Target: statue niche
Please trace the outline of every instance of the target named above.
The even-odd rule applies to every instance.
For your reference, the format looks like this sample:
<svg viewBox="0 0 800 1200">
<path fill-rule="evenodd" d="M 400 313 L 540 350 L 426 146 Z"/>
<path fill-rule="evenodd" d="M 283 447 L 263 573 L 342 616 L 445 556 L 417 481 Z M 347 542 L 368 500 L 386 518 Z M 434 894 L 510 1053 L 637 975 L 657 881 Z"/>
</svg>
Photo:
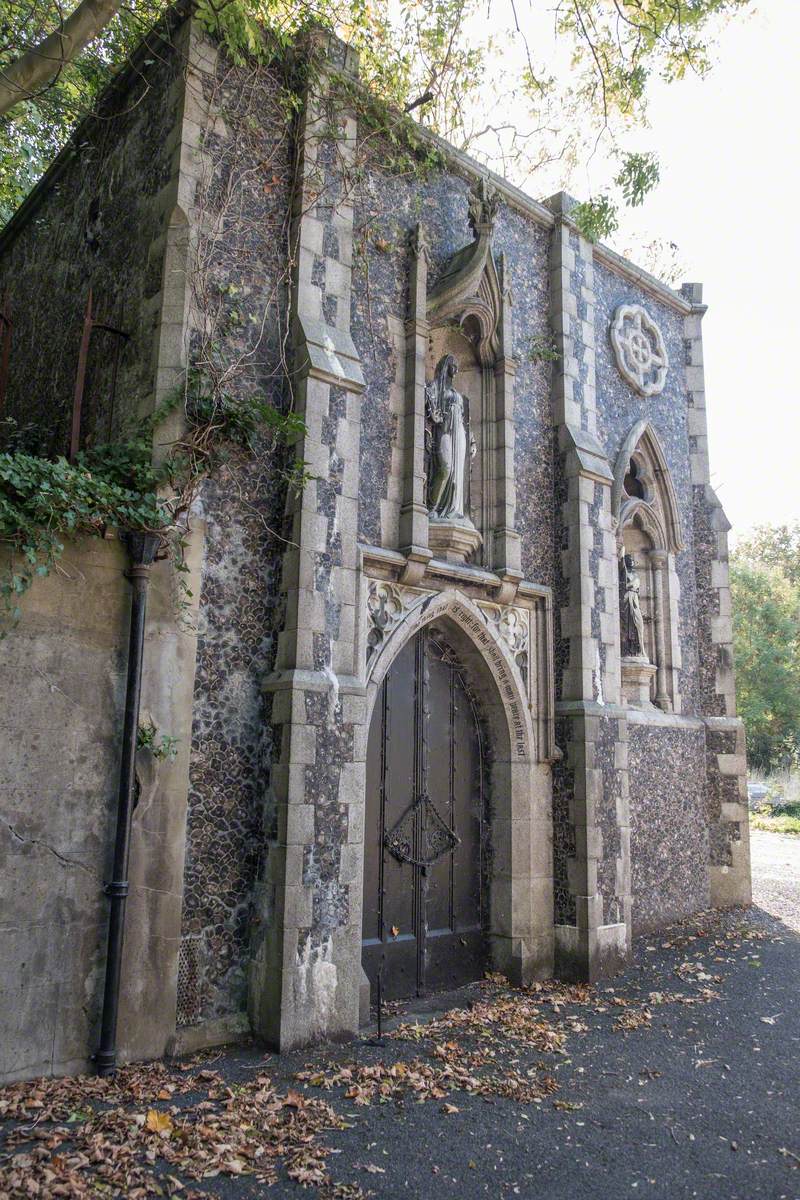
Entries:
<svg viewBox="0 0 800 1200">
<path fill-rule="evenodd" d="M 628 703 L 638 707 L 651 707 L 651 686 L 658 669 L 651 659 L 649 627 L 652 623 L 650 613 L 652 599 L 650 593 L 646 546 L 632 544 L 631 535 L 643 537 L 640 530 L 634 528 L 626 532 L 620 552 L 620 642 L 623 692 Z M 639 567 L 644 558 L 644 587 Z"/>
<path fill-rule="evenodd" d="M 621 561 L 623 584 L 623 592 L 621 609 L 622 627 L 621 644 L 624 657 L 645 657 L 645 645 L 644 622 L 640 599 L 641 583 L 633 556 L 625 552 Z"/>
<path fill-rule="evenodd" d="M 406 326 L 407 471 L 400 517 L 400 545 L 410 562 L 424 564 L 430 555 L 455 563 L 467 562 L 490 569 L 497 575 L 507 604 L 512 599 L 521 578 L 519 535 L 515 527 L 513 384 L 516 365 L 513 355 L 510 278 L 502 254 L 496 262 L 492 248 L 494 227 L 500 208 L 500 196 L 486 179 L 480 179 L 467 195 L 467 215 L 473 237 L 444 263 L 433 287 L 428 287 L 429 248 L 422 224 L 411 235 L 412 266 L 409 287 L 409 314 Z"/>
<path fill-rule="evenodd" d="M 611 505 L 617 533 L 620 568 L 620 642 L 622 691 L 626 702 L 637 707 L 656 706 L 665 711 L 680 711 L 679 681 L 680 645 L 678 634 L 678 605 L 679 583 L 675 568 L 675 557 L 682 547 L 680 516 L 668 465 L 654 427 L 644 418 L 633 426 L 622 443 L 615 465 Z"/>
</svg>

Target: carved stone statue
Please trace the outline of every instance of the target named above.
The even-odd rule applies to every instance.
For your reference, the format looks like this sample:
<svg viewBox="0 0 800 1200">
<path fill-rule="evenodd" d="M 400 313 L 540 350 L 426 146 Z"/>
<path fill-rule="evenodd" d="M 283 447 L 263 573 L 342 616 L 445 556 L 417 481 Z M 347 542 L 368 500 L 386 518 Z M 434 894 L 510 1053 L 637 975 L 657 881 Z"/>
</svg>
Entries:
<svg viewBox="0 0 800 1200">
<path fill-rule="evenodd" d="M 644 621 L 640 603 L 640 592 L 641 584 L 632 554 L 623 554 L 622 559 L 623 582 L 624 586 L 622 620 L 623 636 L 623 651 L 632 656 L 646 656 L 644 633 Z"/>
<path fill-rule="evenodd" d="M 467 501 L 468 461 L 476 452 L 475 442 L 469 429 L 469 417 L 466 399 L 453 387 L 453 379 L 459 368 L 454 355 L 444 355 L 436 367 L 434 380 L 425 387 L 426 413 L 432 425 L 431 464 L 428 492 L 429 517 L 438 520 L 461 520 L 468 518 Z"/>
</svg>

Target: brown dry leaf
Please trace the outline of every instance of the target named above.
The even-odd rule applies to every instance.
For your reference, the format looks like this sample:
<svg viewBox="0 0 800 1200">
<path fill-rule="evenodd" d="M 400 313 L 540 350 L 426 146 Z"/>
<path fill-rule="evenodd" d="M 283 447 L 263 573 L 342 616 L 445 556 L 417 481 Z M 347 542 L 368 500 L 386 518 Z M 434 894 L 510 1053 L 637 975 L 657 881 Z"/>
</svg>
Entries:
<svg viewBox="0 0 800 1200">
<path fill-rule="evenodd" d="M 449 1103 L 442 1104 L 441 1111 L 448 1115 L 456 1114 L 460 1112 L 460 1110 L 456 1105 Z"/>
<path fill-rule="evenodd" d="M 147 1113 L 145 1121 L 145 1125 L 148 1130 L 156 1133 L 170 1135 L 174 1127 L 172 1119 L 168 1113 L 162 1113 L 155 1109 L 150 1109 Z"/>
<path fill-rule="evenodd" d="M 399 936 L 400 930 L 398 926 L 392 925 L 390 932 L 392 937 L 395 938 Z"/>
</svg>

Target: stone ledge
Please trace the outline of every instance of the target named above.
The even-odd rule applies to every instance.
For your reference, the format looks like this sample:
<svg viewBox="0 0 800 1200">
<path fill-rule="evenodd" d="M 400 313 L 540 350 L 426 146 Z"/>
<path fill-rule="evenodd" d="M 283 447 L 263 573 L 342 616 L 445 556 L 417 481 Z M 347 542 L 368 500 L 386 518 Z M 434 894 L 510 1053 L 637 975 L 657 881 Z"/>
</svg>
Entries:
<svg viewBox="0 0 800 1200">
<path fill-rule="evenodd" d="M 194 1053 L 200 1050 L 244 1040 L 253 1035 L 247 1013 L 237 1013 L 229 1016 L 204 1022 L 198 1025 L 178 1027 L 167 1044 L 166 1053 L 167 1057 L 177 1057 Z"/>
<path fill-rule="evenodd" d="M 598 440 L 590 433 L 573 424 L 566 422 L 559 429 L 559 443 L 562 450 L 574 450 L 578 462 L 579 473 L 604 483 L 613 483 L 613 475 L 606 454 Z"/>
<path fill-rule="evenodd" d="M 352 391 L 363 392 L 366 386 L 357 350 L 349 333 L 299 312 L 297 319 L 297 347 L 301 366 L 310 376 Z M 302 363 L 302 350 L 308 355 L 306 362 Z"/>
<path fill-rule="evenodd" d="M 654 707 L 646 709 L 638 708 L 631 708 L 626 710 L 629 724 L 649 725 L 655 727 L 701 730 L 705 728 L 705 723 L 701 718 L 673 713 L 667 713 Z"/>
</svg>

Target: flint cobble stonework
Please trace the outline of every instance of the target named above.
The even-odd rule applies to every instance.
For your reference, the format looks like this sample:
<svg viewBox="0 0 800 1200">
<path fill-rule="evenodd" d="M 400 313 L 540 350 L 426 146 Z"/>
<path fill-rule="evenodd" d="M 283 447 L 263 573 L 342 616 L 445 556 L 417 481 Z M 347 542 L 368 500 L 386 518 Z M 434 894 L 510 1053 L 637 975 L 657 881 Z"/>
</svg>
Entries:
<svg viewBox="0 0 800 1200">
<path fill-rule="evenodd" d="M 201 584 L 183 908 L 178 1022 L 188 1025 L 242 1011 L 246 1005 L 247 965 L 258 900 L 257 883 L 267 855 L 266 833 L 274 823 L 270 773 L 276 747 L 261 684 L 273 661 L 284 612 L 280 591 L 287 472 L 291 453 L 261 434 L 247 451 L 233 454 L 219 476 L 204 485 L 196 518 L 204 523 L 205 543 Z M 200 360 L 209 359 L 214 370 L 226 370 L 237 397 L 271 401 L 282 409 L 291 403 L 291 381 L 286 372 L 285 347 L 289 285 L 289 203 L 293 152 L 280 105 L 282 80 L 278 72 L 233 66 L 220 57 L 202 74 L 199 86 L 210 129 L 203 140 L 201 166 L 192 202 L 203 229 L 194 255 L 193 288 L 197 305 L 213 312 L 212 328 L 193 328 L 190 336 Z M 258 176 L 251 169 L 255 158 L 262 164 Z"/>
<path fill-rule="evenodd" d="M 629 751 L 633 912 L 633 932 L 647 932 L 663 928 L 665 912 L 674 920 L 705 908 L 709 905 L 708 880 L 698 865 L 707 861 L 709 851 L 708 826 L 704 809 L 705 740 L 703 729 L 661 729 L 629 723 Z"/>
<path fill-rule="evenodd" d="M 79 142 L 50 169 L 51 185 L 40 193 L 16 235 L 11 222 L 0 262 L 0 296 L 8 296 L 13 323 L 13 344 L 0 443 L 50 455 L 66 454 L 69 448 L 71 411 L 84 318 L 91 286 L 94 316 L 126 331 L 130 336 L 122 343 L 112 405 L 113 337 L 96 331 L 89 346 L 82 418 L 82 446 L 89 447 L 130 431 L 138 416 L 147 412 L 153 396 L 152 345 L 160 308 L 166 227 L 170 215 L 160 202 L 172 170 L 174 132 L 181 120 L 180 49 L 160 46 L 149 78 L 107 95 L 97 117 L 84 126 Z"/>
</svg>

